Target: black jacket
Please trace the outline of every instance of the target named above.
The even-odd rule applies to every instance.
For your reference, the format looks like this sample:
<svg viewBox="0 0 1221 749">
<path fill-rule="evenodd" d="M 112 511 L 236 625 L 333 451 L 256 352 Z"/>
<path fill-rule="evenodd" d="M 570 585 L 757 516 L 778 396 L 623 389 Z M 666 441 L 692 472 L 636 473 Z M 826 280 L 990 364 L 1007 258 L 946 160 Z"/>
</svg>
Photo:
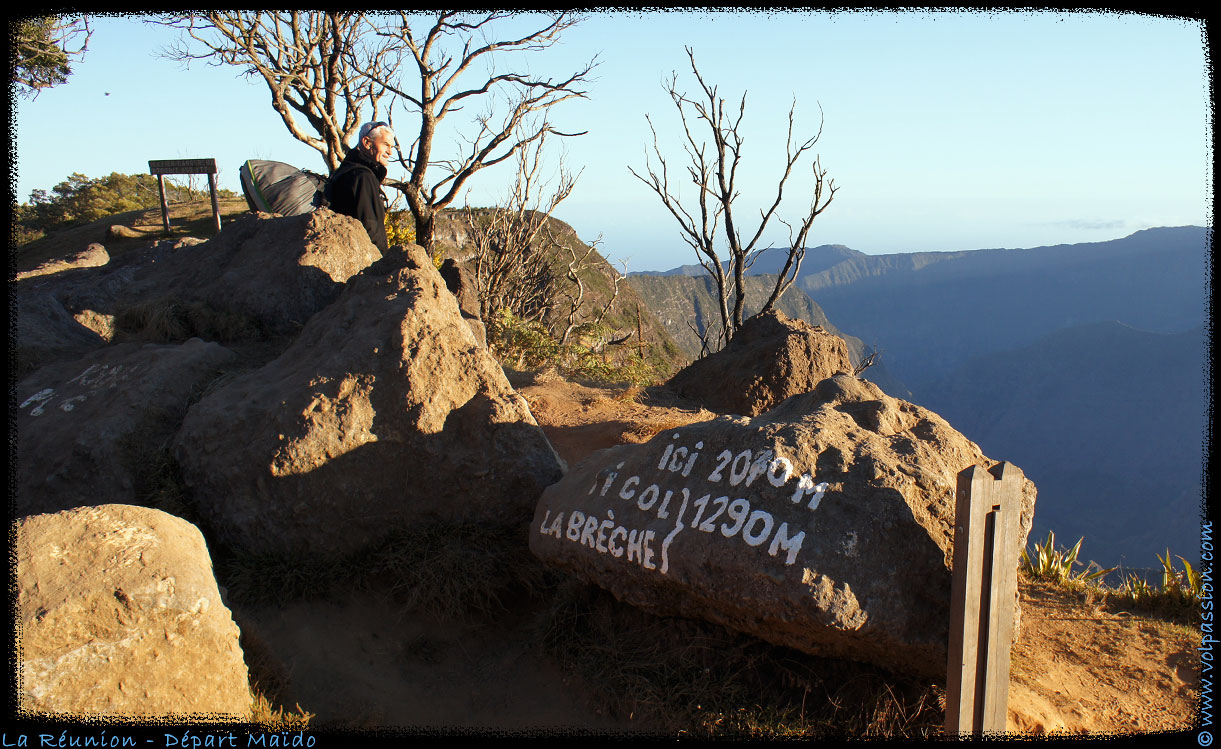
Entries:
<svg viewBox="0 0 1221 749">
<path fill-rule="evenodd" d="M 388 170 L 359 148 L 351 148 L 339 167 L 332 175 L 324 191 L 331 210 L 354 217 L 364 225 L 372 241 L 384 255 L 388 250 L 388 242 L 384 222 L 386 204 L 380 186 Z"/>
</svg>

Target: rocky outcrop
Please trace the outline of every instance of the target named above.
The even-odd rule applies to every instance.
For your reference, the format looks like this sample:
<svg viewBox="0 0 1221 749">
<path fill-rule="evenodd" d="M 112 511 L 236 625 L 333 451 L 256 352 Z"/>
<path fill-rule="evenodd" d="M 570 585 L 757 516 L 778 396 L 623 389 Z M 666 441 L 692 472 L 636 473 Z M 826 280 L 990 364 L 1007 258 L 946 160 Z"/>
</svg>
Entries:
<svg viewBox="0 0 1221 749">
<path fill-rule="evenodd" d="M 29 271 L 16 273 L 15 280 L 47 275 L 74 268 L 87 267 L 96 267 L 105 265 L 110 261 L 110 257 L 103 245 L 96 243 L 91 243 L 83 250 L 68 257 L 50 260 Z"/>
<path fill-rule="evenodd" d="M 661 433 L 644 445 L 623 445 L 595 453 L 546 490 L 537 506 L 529 535 L 535 555 L 610 590 L 622 600 L 659 614 L 704 618 L 806 652 L 873 662 L 894 670 L 945 676 L 957 473 L 972 465 L 992 465 L 979 449 L 930 410 L 889 397 L 873 385 L 842 373 L 823 380 L 812 392 L 792 397 L 757 418 L 725 416 Z M 1035 487 L 1024 479 L 1019 545 L 1024 545 L 1034 513 Z"/>
<path fill-rule="evenodd" d="M 812 391 L 821 380 L 841 372 L 850 373 L 854 370 L 844 339 L 799 319 L 790 319 L 778 310 L 749 319 L 725 348 L 693 363 L 676 374 L 668 383 L 673 390 L 716 412 L 756 416 L 769 410 L 788 397 Z"/>
<path fill-rule="evenodd" d="M 279 358 L 213 392 L 190 409 L 173 448 L 200 511 L 224 543 L 252 553 L 349 553 L 383 539 L 395 526 L 433 519 L 511 524 L 527 522 L 541 489 L 561 477 L 563 467 L 520 396 L 510 387 L 497 363 L 477 344 L 452 295 L 421 247 L 407 244 L 403 261 L 388 258 L 351 281 L 335 303 L 315 315 Z"/>
<path fill-rule="evenodd" d="M 51 512 L 77 506 L 115 503 L 138 504 L 144 476 L 179 427 L 193 392 L 215 376 L 216 370 L 235 356 L 221 345 L 193 339 L 181 345 L 127 343 L 103 348 L 79 360 L 46 366 L 23 379 L 16 388 L 17 478 L 15 505 L 18 515 Z"/>
<path fill-rule="evenodd" d="M 236 220 L 210 241 L 187 238 L 125 253 L 123 257 L 99 267 L 83 267 L 80 263 L 19 282 L 15 288 L 19 309 L 21 351 L 26 371 L 52 361 L 74 358 L 89 348 L 71 338 L 82 327 L 96 330 L 99 324 L 127 338 L 155 342 L 180 342 L 194 336 L 225 342 L 294 334 L 314 313 L 336 300 L 346 281 L 381 257 L 357 220 L 324 209 L 290 218 L 253 213 Z M 57 336 L 47 340 L 42 331 L 50 330 Z M 75 328 L 63 322 L 75 318 L 79 323 Z"/>
<path fill-rule="evenodd" d="M 119 505 L 106 505 L 26 517 L 16 523 L 17 664 L 21 710 L 85 716 L 189 717 L 250 721 L 252 700 L 237 628 L 218 591 L 204 539 L 198 530 L 188 522 L 156 510 Z"/>
<path fill-rule="evenodd" d="M 288 218 L 255 213 L 238 219 L 212 240 L 174 254 L 173 262 L 146 273 L 136 295 L 142 302 L 169 299 L 179 304 L 194 304 L 210 311 L 213 317 L 227 316 L 247 322 L 274 335 L 298 331 L 309 317 L 335 300 L 348 280 L 382 256 L 357 220 L 322 209 Z"/>
<path fill-rule="evenodd" d="M 40 289 L 18 288 L 12 298 L 16 308 L 16 343 L 17 375 L 22 376 L 39 367 L 52 362 L 76 359 L 104 345 L 106 341 L 95 331 L 87 327 L 75 318 L 53 294 Z"/>
</svg>

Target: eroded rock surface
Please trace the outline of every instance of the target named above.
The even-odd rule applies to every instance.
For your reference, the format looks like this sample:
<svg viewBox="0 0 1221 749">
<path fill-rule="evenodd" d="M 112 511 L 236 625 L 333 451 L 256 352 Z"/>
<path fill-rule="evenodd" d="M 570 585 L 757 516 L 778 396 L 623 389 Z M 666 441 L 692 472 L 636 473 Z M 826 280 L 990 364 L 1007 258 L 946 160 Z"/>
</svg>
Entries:
<svg viewBox="0 0 1221 749">
<path fill-rule="evenodd" d="M 195 338 L 179 345 L 127 343 L 104 347 L 79 360 L 48 365 L 22 379 L 16 388 L 17 476 L 15 507 L 18 515 L 51 512 L 84 505 L 137 504 L 145 481 L 181 422 L 194 391 L 216 376 L 217 369 L 235 358 L 227 348 Z"/>
<path fill-rule="evenodd" d="M 160 511 L 121 505 L 104 505 L 25 517 L 16 523 L 17 662 L 22 710 L 88 716 L 188 716 L 240 721 L 250 720 L 252 700 L 237 628 L 218 591 L 204 539 L 193 525 Z"/>
<path fill-rule="evenodd" d="M 408 244 L 404 261 L 388 258 L 352 280 L 337 301 L 314 317 L 279 358 L 213 392 L 190 409 L 173 449 L 202 514 L 224 543 L 251 552 L 298 553 L 348 553 L 379 541 L 395 527 L 423 520 L 477 521 L 504 524 L 527 523 L 541 490 L 562 476 L 562 464 L 534 420 L 524 399 L 511 388 L 499 366 L 476 342 L 454 299 L 421 247 Z"/>
<path fill-rule="evenodd" d="M 717 412 L 755 416 L 769 410 L 788 397 L 812 391 L 821 380 L 840 372 L 851 373 L 853 369 L 847 346 L 842 338 L 799 319 L 792 319 L 778 311 L 748 319 L 738 333 L 723 350 L 696 361 L 676 374 L 668 383 L 673 390 Z"/>
<path fill-rule="evenodd" d="M 644 445 L 623 445 L 594 453 L 543 493 L 535 512 L 529 539 L 535 555 L 612 591 L 620 599 L 659 614 L 705 618 L 807 652 L 874 662 L 891 669 L 944 677 L 946 670 L 956 477 L 967 466 L 993 464 L 974 444 L 929 410 L 889 397 L 873 384 L 842 373 L 824 380 L 810 393 L 795 396 L 756 418 L 724 416 L 660 433 Z M 1019 545 L 1024 543 L 1034 515 L 1035 487 L 1024 479 Z"/>
</svg>

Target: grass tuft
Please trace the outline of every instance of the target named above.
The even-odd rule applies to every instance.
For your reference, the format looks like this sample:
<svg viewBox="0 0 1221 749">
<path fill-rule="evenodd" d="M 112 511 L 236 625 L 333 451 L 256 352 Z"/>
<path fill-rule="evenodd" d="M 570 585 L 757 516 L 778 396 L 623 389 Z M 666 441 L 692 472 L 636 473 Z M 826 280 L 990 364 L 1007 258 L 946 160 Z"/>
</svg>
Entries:
<svg viewBox="0 0 1221 749">
<path fill-rule="evenodd" d="M 1092 584 L 1101 579 L 1116 568 L 1103 569 L 1092 563 L 1083 570 L 1073 573 L 1073 566 L 1082 564 L 1078 559 L 1083 540 L 1082 536 L 1070 550 L 1056 549 L 1054 532 L 1049 531 L 1048 536 L 1043 544 L 1035 543 L 1033 556 L 1024 548 L 1021 557 L 1021 568 L 1033 578 L 1046 580 L 1069 587 Z"/>
<path fill-rule="evenodd" d="M 257 690 L 257 685 L 253 693 L 252 720 L 263 730 L 268 732 L 291 731 L 300 731 L 306 729 L 314 714 L 303 710 L 298 703 L 295 707 L 295 712 L 289 712 L 284 707 L 275 705 L 263 693 Z"/>
<path fill-rule="evenodd" d="M 536 595 L 543 587 L 544 567 L 529 551 L 523 530 L 468 522 L 455 524 L 437 523 L 416 528 L 401 529 L 370 553 L 365 565 L 369 572 L 368 579 L 387 582 L 396 599 L 405 609 L 424 612 L 445 620 L 490 616 L 505 610 L 507 600 L 523 595 Z"/>
<path fill-rule="evenodd" d="M 161 343 L 181 342 L 193 337 L 222 341 L 259 341 L 270 337 L 264 325 L 250 316 L 229 310 L 218 309 L 201 302 L 185 302 L 169 297 L 162 297 L 122 307 L 116 311 L 114 323 L 117 337 Z"/>
</svg>

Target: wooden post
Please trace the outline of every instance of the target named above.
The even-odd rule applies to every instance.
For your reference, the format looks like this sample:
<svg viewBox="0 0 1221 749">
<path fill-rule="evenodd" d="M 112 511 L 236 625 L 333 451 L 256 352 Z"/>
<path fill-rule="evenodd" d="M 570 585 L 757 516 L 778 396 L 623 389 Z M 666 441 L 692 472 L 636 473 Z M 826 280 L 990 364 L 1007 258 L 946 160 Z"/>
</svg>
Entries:
<svg viewBox="0 0 1221 749">
<path fill-rule="evenodd" d="M 1006 726 L 1011 642 L 1016 594 L 1017 539 L 1023 477 L 1018 468 L 1005 461 L 988 471 L 973 465 L 958 474 L 948 657 L 945 733 L 962 735 L 1004 732 Z"/>
<path fill-rule="evenodd" d="M 211 203 L 214 219 L 215 227 L 218 234 L 221 230 L 221 219 L 218 201 L 217 182 L 217 177 L 215 173 L 207 174 L 209 183 Z"/>
<path fill-rule="evenodd" d="M 150 174 L 157 176 L 160 190 L 163 221 L 166 233 L 170 232 L 169 214 L 164 182 L 164 174 L 203 174 L 208 175 L 214 221 L 218 234 L 221 228 L 221 222 L 216 185 L 216 177 L 217 169 L 214 157 L 201 159 L 149 160 Z"/>
<path fill-rule="evenodd" d="M 167 235 L 170 231 L 168 204 L 165 187 L 164 178 L 163 174 L 157 174 L 157 178 L 159 187 L 161 214 L 162 214 L 164 229 Z"/>
</svg>

